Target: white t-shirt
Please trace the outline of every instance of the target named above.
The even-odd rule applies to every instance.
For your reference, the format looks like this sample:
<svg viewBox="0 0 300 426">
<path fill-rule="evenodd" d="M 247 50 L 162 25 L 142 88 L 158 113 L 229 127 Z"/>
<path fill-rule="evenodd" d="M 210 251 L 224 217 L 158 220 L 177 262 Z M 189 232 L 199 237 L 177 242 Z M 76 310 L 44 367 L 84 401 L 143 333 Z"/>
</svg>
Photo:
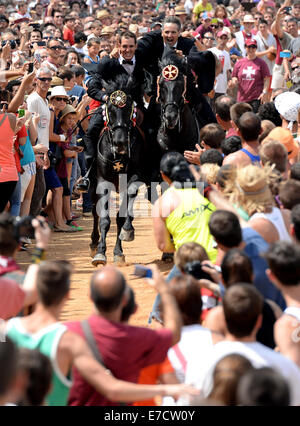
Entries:
<svg viewBox="0 0 300 426">
<path fill-rule="evenodd" d="M 198 388 L 202 390 L 206 398 L 211 391 L 213 386 L 213 375 L 214 369 L 219 360 L 230 354 L 239 354 L 247 358 L 255 368 L 268 367 L 274 368 L 277 371 L 286 379 L 290 387 L 291 393 L 291 405 L 300 405 L 300 370 L 296 364 L 281 354 L 265 346 L 258 342 L 241 342 L 223 341 L 215 344 L 209 355 L 200 359 L 194 358 L 188 365 L 186 376 L 186 383 L 193 384 Z M 203 362 L 206 367 L 203 369 Z M 197 365 L 202 368 L 197 369 Z"/>
<path fill-rule="evenodd" d="M 194 4 L 192 0 L 186 0 L 184 6 L 185 10 L 188 15 L 192 14 L 194 8 Z"/>
<path fill-rule="evenodd" d="M 49 133 L 50 115 L 50 111 L 48 105 L 48 101 L 43 99 L 37 92 L 34 92 L 28 96 L 27 100 L 28 110 L 31 112 L 35 112 L 39 115 L 40 119 L 37 128 L 38 138 L 38 142 L 49 148 Z"/>
<path fill-rule="evenodd" d="M 231 65 L 230 56 L 228 52 L 224 50 L 220 50 L 216 47 L 212 47 L 214 48 L 207 49 L 209 50 L 216 55 L 222 64 L 223 66 L 223 71 L 216 77 L 215 92 L 225 94 L 227 91 L 227 85 L 228 81 L 227 76 L 227 71 L 231 70 Z"/>
</svg>

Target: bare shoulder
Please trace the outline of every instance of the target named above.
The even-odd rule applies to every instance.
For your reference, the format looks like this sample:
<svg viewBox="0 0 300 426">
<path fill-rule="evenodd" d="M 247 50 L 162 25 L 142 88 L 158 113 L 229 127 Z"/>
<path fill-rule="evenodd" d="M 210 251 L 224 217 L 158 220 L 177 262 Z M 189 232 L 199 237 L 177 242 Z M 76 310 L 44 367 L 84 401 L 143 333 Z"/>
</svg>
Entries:
<svg viewBox="0 0 300 426">
<path fill-rule="evenodd" d="M 212 337 L 215 344 L 218 340 L 223 340 L 226 329 L 224 314 L 222 306 L 217 306 L 211 309 L 210 309 L 207 315 L 203 325 L 207 328 L 212 332 Z"/>
<path fill-rule="evenodd" d="M 251 162 L 249 158 L 246 154 L 241 151 L 237 151 L 233 153 L 226 156 L 223 162 L 223 165 L 230 164 L 235 165 L 238 167 L 245 166 Z"/>
</svg>

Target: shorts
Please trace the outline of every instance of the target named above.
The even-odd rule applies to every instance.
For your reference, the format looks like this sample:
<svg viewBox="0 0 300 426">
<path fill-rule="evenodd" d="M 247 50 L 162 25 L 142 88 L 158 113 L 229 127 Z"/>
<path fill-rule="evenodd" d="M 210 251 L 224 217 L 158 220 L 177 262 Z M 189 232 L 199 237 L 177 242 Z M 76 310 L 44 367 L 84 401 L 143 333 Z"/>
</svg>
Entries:
<svg viewBox="0 0 300 426">
<path fill-rule="evenodd" d="M 50 167 L 46 170 L 44 170 L 45 181 L 46 185 L 46 191 L 57 188 L 61 187 L 62 185 L 58 176 L 54 168 L 52 167 Z"/>
<path fill-rule="evenodd" d="M 285 83 L 284 76 L 283 67 L 280 65 L 275 64 L 273 70 L 272 76 L 271 89 L 276 90 L 276 89 L 280 89 L 285 87 Z"/>
<path fill-rule="evenodd" d="M 22 166 L 22 167 L 24 171 L 21 175 L 20 177 L 21 183 L 21 202 L 23 202 L 24 198 L 26 192 L 30 182 L 32 178 L 32 176 L 36 175 L 36 164 L 35 162 L 31 162 L 27 164 Z"/>
</svg>

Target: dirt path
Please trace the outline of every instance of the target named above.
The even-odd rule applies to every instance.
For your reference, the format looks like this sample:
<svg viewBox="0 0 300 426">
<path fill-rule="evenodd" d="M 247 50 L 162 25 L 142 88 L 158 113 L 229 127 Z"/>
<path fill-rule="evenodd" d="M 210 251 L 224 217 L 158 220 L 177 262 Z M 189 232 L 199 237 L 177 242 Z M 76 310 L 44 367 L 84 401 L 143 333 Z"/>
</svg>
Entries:
<svg viewBox="0 0 300 426">
<path fill-rule="evenodd" d="M 83 218 L 77 222 L 83 227 L 83 232 L 65 234 L 63 233 L 53 233 L 49 250 L 46 258 L 50 260 L 62 259 L 70 261 L 74 267 L 70 297 L 62 314 L 61 320 L 80 320 L 88 316 L 92 309 L 92 305 L 88 298 L 89 290 L 89 282 L 91 275 L 96 269 L 91 263 L 88 247 L 90 242 L 90 235 L 92 228 L 92 218 Z M 159 265 L 160 270 L 166 273 L 170 268 L 170 264 L 166 264 L 160 261 L 161 255 L 155 244 L 152 228 L 152 221 L 150 217 L 138 217 L 134 219 L 135 235 L 135 241 L 123 244 L 123 248 L 126 259 L 126 265 L 121 267 L 122 271 L 135 292 L 138 308 L 137 313 L 132 317 L 131 324 L 138 325 L 146 325 L 149 313 L 155 297 L 155 291 L 151 288 L 141 279 L 137 278 L 132 275 L 134 263 L 138 263 L 146 265 L 154 262 Z M 113 249 L 115 242 L 116 229 L 115 220 L 112 218 L 112 225 L 107 240 L 107 251 L 108 263 L 112 263 L 113 259 Z M 24 270 L 29 263 L 29 255 L 25 252 L 20 252 L 18 256 L 18 261 Z M 144 203 L 144 211 L 148 206 Z"/>
</svg>

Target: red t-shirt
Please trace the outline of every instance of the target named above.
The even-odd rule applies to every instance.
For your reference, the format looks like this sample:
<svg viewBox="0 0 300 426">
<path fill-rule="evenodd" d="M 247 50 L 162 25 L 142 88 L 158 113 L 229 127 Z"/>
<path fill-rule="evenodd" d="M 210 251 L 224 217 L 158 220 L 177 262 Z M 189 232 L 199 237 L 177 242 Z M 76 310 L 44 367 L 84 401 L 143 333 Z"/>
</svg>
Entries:
<svg viewBox="0 0 300 426">
<path fill-rule="evenodd" d="M 98 344 L 104 363 L 116 378 L 130 382 L 137 383 L 141 369 L 150 365 L 163 362 L 167 355 L 167 351 L 172 345 L 172 334 L 170 330 L 163 329 L 159 330 L 131 326 L 124 323 L 109 321 L 98 315 L 92 315 L 89 319 L 89 323 L 95 339 Z M 70 392 L 68 405 L 79 406 L 106 406 L 119 405 L 115 402 L 110 401 L 100 394 L 95 391 L 82 377 L 74 367 L 73 372 L 73 385 Z M 83 333 L 80 322 L 68 322 L 66 324 L 69 330 L 75 332 L 83 337 Z"/>
<path fill-rule="evenodd" d="M 21 129 L 17 132 L 16 136 L 16 140 L 14 144 L 14 148 L 15 150 L 14 155 L 16 163 L 17 170 L 19 173 L 23 170 L 22 169 L 20 162 L 20 158 L 21 160 L 19 153 L 20 153 L 19 148 L 19 139 L 22 138 L 26 137 L 27 139 L 27 132 L 26 127 L 24 124 Z"/>
<path fill-rule="evenodd" d="M 270 76 L 269 68 L 265 61 L 259 58 L 255 58 L 254 60 L 249 60 L 248 58 L 244 58 L 236 62 L 233 70 L 232 77 L 237 77 L 239 86 L 238 89 L 237 102 L 247 102 L 258 99 L 261 94 L 263 90 L 264 82 L 264 78 Z"/>
<path fill-rule="evenodd" d="M 69 42 L 71 46 L 75 43 L 74 38 L 74 31 L 73 31 L 70 29 L 66 27 L 64 27 L 63 34 L 63 39 L 69 41 Z"/>
<path fill-rule="evenodd" d="M 0 278 L 0 318 L 6 320 L 15 316 L 22 310 L 23 305 L 25 297 L 25 293 L 22 289 L 18 283 L 10 279 Z"/>
</svg>

